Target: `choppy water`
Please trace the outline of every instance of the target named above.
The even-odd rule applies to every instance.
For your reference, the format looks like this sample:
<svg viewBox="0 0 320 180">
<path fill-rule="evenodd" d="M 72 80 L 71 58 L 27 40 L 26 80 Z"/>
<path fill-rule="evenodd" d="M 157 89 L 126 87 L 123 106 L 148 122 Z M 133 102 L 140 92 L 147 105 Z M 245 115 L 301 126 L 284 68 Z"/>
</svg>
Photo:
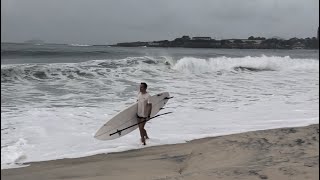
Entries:
<svg viewBox="0 0 320 180">
<path fill-rule="evenodd" d="M 168 91 L 174 98 L 169 101 L 163 112 L 171 111 L 175 113 L 154 119 L 146 125 L 151 139 L 147 142 L 149 146 L 184 142 L 191 139 L 264 129 L 307 125 L 319 122 L 319 52 L 308 50 L 259 50 L 211 49 L 117 48 L 102 46 L 38 45 L 4 44 L 1 48 L 2 63 L 1 72 L 1 168 L 9 168 L 26 162 L 85 156 L 95 154 L 142 148 L 137 131 L 113 141 L 98 141 L 92 137 L 97 129 L 115 114 L 135 101 L 139 85 L 143 81 L 148 83 L 150 94 Z"/>
</svg>

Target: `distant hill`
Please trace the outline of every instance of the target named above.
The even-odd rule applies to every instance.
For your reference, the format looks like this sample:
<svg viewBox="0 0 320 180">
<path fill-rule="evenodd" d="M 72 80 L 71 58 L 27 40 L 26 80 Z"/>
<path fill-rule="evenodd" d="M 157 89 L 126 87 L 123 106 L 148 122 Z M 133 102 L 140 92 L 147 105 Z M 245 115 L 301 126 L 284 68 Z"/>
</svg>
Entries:
<svg viewBox="0 0 320 180">
<path fill-rule="evenodd" d="M 44 44 L 44 41 L 35 39 L 30 40 L 24 41 L 24 43 L 29 44 Z"/>
</svg>

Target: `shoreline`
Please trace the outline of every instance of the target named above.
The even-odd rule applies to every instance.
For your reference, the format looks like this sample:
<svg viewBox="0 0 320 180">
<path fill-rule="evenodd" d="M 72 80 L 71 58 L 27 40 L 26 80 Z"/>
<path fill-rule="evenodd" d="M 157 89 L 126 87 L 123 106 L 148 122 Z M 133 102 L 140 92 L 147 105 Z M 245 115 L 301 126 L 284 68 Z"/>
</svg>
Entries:
<svg viewBox="0 0 320 180">
<path fill-rule="evenodd" d="M 154 146 L 120 152 L 116 152 L 76 158 L 54 160 L 38 162 L 31 162 L 29 166 L 17 168 L 1 170 L 1 177 L 5 179 L 84 179 L 88 180 L 109 179 L 152 179 L 156 180 L 173 179 L 198 179 L 202 180 L 211 179 L 319 179 L 319 123 L 307 126 L 301 127 L 270 129 L 213 137 L 192 140 L 185 143 Z"/>
</svg>

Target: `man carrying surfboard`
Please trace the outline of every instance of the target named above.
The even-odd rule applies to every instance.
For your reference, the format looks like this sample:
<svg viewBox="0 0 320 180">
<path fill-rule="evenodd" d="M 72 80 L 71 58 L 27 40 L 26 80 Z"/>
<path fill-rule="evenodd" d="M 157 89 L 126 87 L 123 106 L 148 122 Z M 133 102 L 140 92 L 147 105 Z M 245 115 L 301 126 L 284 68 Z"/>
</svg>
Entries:
<svg viewBox="0 0 320 180">
<path fill-rule="evenodd" d="M 148 139 L 147 131 L 144 128 L 144 127 L 146 123 L 150 118 L 151 111 L 152 109 L 152 105 L 150 102 L 150 97 L 151 97 L 147 91 L 147 84 L 143 82 L 140 85 L 140 91 L 137 98 L 138 106 L 137 114 L 137 118 L 141 139 L 141 143 L 142 141 L 143 145 L 146 145 L 145 139 Z M 143 123 L 140 123 L 141 122 Z"/>
</svg>

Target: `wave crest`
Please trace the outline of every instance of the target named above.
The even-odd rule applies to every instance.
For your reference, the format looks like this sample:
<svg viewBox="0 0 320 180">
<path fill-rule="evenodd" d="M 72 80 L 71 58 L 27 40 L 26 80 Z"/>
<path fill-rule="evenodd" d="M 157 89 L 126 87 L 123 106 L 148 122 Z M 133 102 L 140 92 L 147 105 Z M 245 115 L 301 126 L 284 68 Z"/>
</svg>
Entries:
<svg viewBox="0 0 320 180">
<path fill-rule="evenodd" d="M 319 60 L 309 59 L 293 59 L 288 56 L 282 57 L 275 56 L 267 57 L 268 56 L 254 57 L 249 56 L 238 58 L 232 58 L 222 56 L 224 57 L 211 58 L 207 59 L 203 59 L 191 57 L 185 57 L 177 61 L 177 62 L 173 67 L 173 69 L 184 72 L 197 73 L 204 73 L 222 71 L 251 71 L 255 72 L 264 71 L 271 71 L 294 70 L 312 70 L 319 71 Z"/>
</svg>

